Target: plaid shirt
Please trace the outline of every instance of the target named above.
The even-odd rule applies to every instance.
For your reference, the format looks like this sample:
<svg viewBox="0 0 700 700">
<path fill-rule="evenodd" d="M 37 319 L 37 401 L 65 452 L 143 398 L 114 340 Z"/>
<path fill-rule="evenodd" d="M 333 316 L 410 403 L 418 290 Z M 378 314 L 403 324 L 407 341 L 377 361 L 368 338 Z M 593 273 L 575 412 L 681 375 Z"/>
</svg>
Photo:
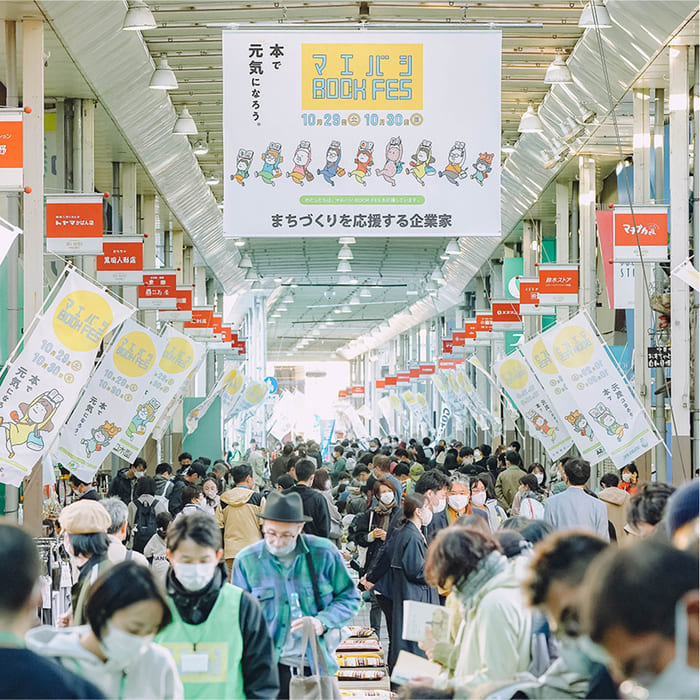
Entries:
<svg viewBox="0 0 700 700">
<path fill-rule="evenodd" d="M 327 630 L 319 640 L 329 672 L 333 675 L 338 668 L 334 655 L 335 648 L 340 641 L 339 629 L 349 623 L 358 612 L 360 605 L 360 594 L 349 575 L 346 565 L 335 545 L 326 539 L 303 534 L 297 539 L 296 556 L 288 572 L 267 549 L 263 540 L 245 548 L 235 558 L 232 581 L 236 585 L 250 592 L 260 603 L 272 637 L 277 662 L 287 639 L 290 625 L 290 593 L 298 592 L 303 615 L 316 617 L 323 623 Z M 319 612 L 316 605 L 311 577 L 306 559 L 306 552 L 311 553 L 316 576 L 316 583 L 324 609 Z"/>
</svg>

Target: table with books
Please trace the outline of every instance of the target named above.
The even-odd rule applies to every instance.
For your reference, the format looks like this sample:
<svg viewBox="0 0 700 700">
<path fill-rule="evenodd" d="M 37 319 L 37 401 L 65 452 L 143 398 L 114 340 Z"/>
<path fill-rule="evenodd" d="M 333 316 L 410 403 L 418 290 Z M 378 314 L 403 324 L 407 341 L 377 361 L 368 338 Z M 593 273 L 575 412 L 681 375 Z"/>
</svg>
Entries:
<svg viewBox="0 0 700 700">
<path fill-rule="evenodd" d="M 351 635 L 336 650 L 336 658 L 340 668 L 337 675 L 342 697 L 364 697 L 389 698 L 394 697 L 390 690 L 390 679 L 383 648 L 373 628 L 354 626 L 349 628 Z"/>
</svg>

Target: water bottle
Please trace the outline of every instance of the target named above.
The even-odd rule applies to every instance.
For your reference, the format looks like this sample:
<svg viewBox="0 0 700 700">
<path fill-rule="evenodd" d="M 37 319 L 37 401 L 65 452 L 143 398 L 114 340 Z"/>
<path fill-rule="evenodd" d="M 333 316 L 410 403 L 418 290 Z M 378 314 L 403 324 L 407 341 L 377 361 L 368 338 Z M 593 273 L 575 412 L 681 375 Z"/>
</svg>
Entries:
<svg viewBox="0 0 700 700">
<path fill-rule="evenodd" d="M 292 592 L 290 595 L 290 623 L 294 620 L 299 619 L 303 617 L 303 615 L 300 604 L 299 595 L 297 592 Z M 301 639 L 301 630 L 300 630 L 292 634 L 294 638 Z"/>
</svg>

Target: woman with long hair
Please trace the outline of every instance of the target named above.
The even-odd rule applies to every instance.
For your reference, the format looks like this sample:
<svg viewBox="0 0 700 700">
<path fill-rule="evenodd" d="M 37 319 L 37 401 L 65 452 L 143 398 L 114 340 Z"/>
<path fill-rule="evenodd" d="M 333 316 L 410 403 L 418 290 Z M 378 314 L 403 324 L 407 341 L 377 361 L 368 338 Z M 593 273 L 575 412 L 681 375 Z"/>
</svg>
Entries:
<svg viewBox="0 0 700 700">
<path fill-rule="evenodd" d="M 472 511 L 475 509 L 486 512 L 492 532 L 498 529 L 500 523 L 504 521 L 507 516 L 504 510 L 498 505 L 496 497 L 493 479 L 489 472 L 482 472 L 476 477 L 471 479 L 471 491 L 470 504 Z"/>
<path fill-rule="evenodd" d="M 327 501 L 331 523 L 329 538 L 340 548 L 342 536 L 342 517 L 339 511 L 332 494 L 332 482 L 329 470 L 324 467 L 315 471 L 312 487 L 321 493 Z"/>
</svg>

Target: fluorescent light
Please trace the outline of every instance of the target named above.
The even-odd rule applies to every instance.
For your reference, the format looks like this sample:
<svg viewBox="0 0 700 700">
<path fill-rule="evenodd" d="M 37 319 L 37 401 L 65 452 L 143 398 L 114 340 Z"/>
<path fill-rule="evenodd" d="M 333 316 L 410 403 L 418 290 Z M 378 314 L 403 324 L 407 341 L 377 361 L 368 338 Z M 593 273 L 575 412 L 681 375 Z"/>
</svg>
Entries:
<svg viewBox="0 0 700 700">
<path fill-rule="evenodd" d="M 367 287 L 363 287 L 360 291 L 359 296 L 362 298 L 367 298 L 371 297 L 371 292 Z"/>
<path fill-rule="evenodd" d="M 555 84 L 572 83 L 573 81 L 571 73 L 562 55 L 561 54 L 557 54 L 554 60 L 547 69 L 544 79 L 544 84 Z"/>
<path fill-rule="evenodd" d="M 612 22 L 609 13 L 602 0 L 589 0 L 584 9 L 579 19 L 578 26 L 584 28 L 608 28 L 612 27 Z"/>
<path fill-rule="evenodd" d="M 285 312 L 288 310 L 286 306 L 282 304 L 277 307 L 277 311 L 281 312 Z"/>
<path fill-rule="evenodd" d="M 156 22 L 151 11 L 143 0 L 129 0 L 127 12 L 123 21 L 122 29 L 130 31 L 155 29 L 157 26 Z"/>
<path fill-rule="evenodd" d="M 522 116 L 519 124 L 518 131 L 521 133 L 537 133 L 542 132 L 543 128 L 541 121 L 534 109 L 533 103 L 529 103 L 527 110 Z"/>
<path fill-rule="evenodd" d="M 184 106 L 179 116 L 176 121 L 173 129 L 173 133 L 181 135 L 197 135 L 198 133 L 195 121 L 194 120 L 188 110 L 187 106 Z"/>
<path fill-rule="evenodd" d="M 337 256 L 339 260 L 352 260 L 354 256 L 353 255 L 352 251 L 348 245 L 343 245 L 340 250 Z"/>
<path fill-rule="evenodd" d="M 270 318 L 281 318 L 281 314 L 276 312 L 270 315 Z"/>
<path fill-rule="evenodd" d="M 450 259 L 450 255 L 448 253 L 444 252 L 439 256 L 441 260 L 445 260 L 445 261 Z"/>
<path fill-rule="evenodd" d="M 238 247 L 242 247 L 246 245 L 246 243 L 245 239 L 240 239 L 240 238 L 234 240 L 234 245 Z"/>
<path fill-rule="evenodd" d="M 350 263 L 346 260 L 341 260 L 338 265 L 337 268 L 337 272 L 342 273 L 348 273 L 352 272 L 352 269 Z"/>
<path fill-rule="evenodd" d="M 449 255 L 456 255 L 460 253 L 460 248 L 458 243 L 456 239 L 451 239 L 448 243 L 445 249 L 445 253 Z"/>
<path fill-rule="evenodd" d="M 241 268 L 252 268 L 252 262 L 250 257 L 246 253 L 242 258 L 239 264 L 240 269 Z"/>
</svg>

